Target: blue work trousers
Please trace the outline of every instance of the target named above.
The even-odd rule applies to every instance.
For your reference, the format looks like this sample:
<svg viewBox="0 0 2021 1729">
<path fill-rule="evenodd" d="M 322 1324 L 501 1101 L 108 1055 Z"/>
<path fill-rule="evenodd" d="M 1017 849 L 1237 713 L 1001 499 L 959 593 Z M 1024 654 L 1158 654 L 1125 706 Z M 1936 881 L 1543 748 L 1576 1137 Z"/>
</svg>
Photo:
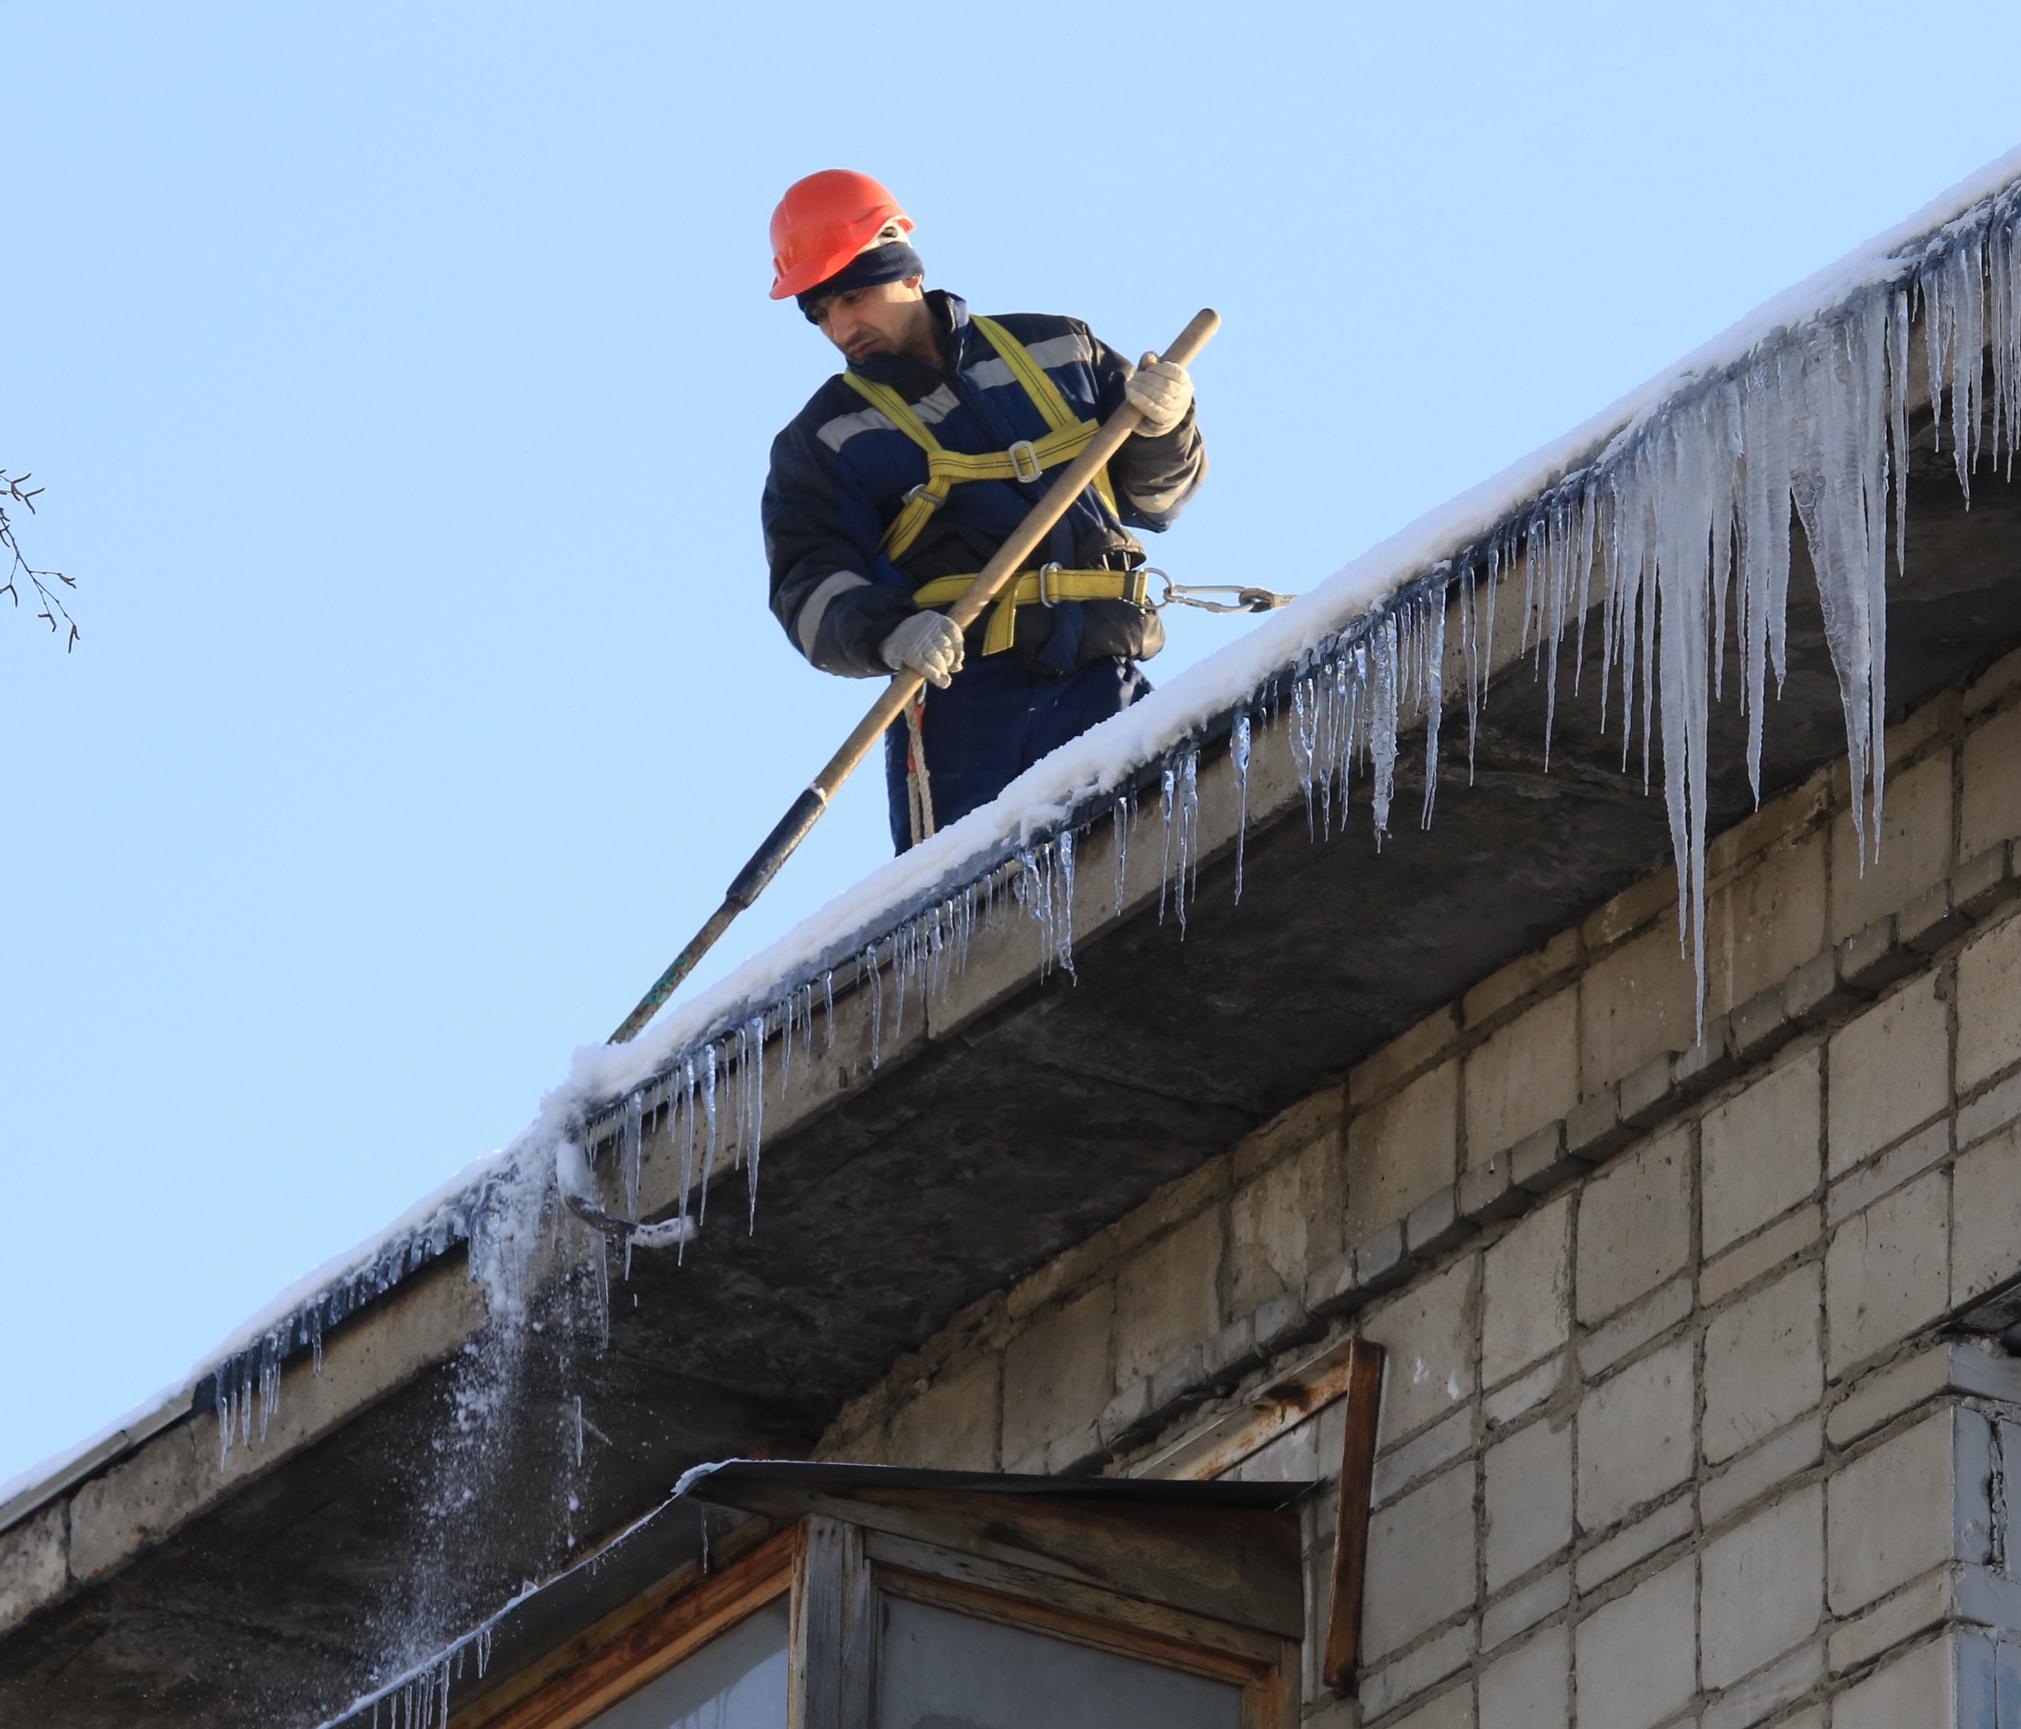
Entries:
<svg viewBox="0 0 2021 1729">
<path fill-rule="evenodd" d="M 928 686 L 922 729 L 935 827 L 944 828 L 997 796 L 1012 780 L 1055 748 L 1147 695 L 1151 687 L 1138 664 L 1120 657 L 1098 658 L 1063 679 L 1030 672 L 1012 653 L 971 660 L 945 691 Z M 891 830 L 897 852 L 906 851 L 911 843 L 907 780 L 908 727 L 902 722 L 886 732 L 886 762 Z"/>
</svg>

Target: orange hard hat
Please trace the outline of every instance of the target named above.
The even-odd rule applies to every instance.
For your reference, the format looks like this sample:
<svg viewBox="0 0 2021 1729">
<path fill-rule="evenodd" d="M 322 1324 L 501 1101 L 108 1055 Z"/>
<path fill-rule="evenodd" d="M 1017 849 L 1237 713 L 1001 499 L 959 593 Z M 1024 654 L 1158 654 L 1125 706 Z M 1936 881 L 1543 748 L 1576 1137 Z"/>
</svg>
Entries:
<svg viewBox="0 0 2021 1729">
<path fill-rule="evenodd" d="M 836 274 L 894 220 L 907 233 L 915 226 L 888 189 L 873 177 L 846 170 L 829 169 L 806 176 L 789 187 L 772 215 L 770 229 L 775 277 L 769 296 L 776 301 L 802 293 Z"/>
</svg>

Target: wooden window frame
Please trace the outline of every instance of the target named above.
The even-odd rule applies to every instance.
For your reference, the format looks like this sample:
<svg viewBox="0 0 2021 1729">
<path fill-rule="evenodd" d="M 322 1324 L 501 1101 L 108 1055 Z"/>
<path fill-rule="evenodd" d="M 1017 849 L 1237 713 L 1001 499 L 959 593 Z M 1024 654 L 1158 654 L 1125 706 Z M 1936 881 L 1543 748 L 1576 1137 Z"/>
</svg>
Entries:
<svg viewBox="0 0 2021 1729">
<path fill-rule="evenodd" d="M 705 1574 L 697 1567 L 684 1568 L 654 1592 L 600 1620 L 450 1720 L 450 1729 L 577 1729 L 663 1675 L 741 1621 L 793 1590 L 804 1532 L 796 1526 L 779 1532 Z"/>
<path fill-rule="evenodd" d="M 1296 1729 L 1301 1704 L 1301 1640 L 1055 1570 L 1023 1563 L 999 1544 L 964 1545 L 856 1522 L 837 1510 L 808 1513 L 704 1575 L 687 1567 L 645 1598 L 605 1617 L 451 1719 L 453 1729 L 577 1729 L 657 1679 L 750 1615 L 790 1593 L 790 1729 L 872 1729 L 880 1595 L 887 1594 L 1236 1686 L 1241 1690 L 1241 1729 Z M 1170 1557 L 1151 1542 L 1146 1557 L 1151 1589 Z M 1127 1573 L 1130 1559 L 1126 1543 L 1117 1565 Z"/>
</svg>

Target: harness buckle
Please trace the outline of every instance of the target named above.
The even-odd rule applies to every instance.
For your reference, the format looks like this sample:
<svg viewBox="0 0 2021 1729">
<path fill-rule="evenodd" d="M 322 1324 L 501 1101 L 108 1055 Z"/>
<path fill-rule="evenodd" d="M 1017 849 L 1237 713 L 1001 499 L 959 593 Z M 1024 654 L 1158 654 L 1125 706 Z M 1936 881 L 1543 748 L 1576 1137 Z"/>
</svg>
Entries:
<svg viewBox="0 0 2021 1729">
<path fill-rule="evenodd" d="M 1049 609 L 1058 604 L 1051 592 L 1051 580 L 1063 568 L 1060 562 L 1054 561 L 1041 567 L 1038 573 L 1039 603 Z"/>
<path fill-rule="evenodd" d="M 937 510 L 946 500 L 944 495 L 936 495 L 930 490 L 931 482 L 922 482 L 907 490 L 901 497 L 901 506 L 908 506 L 923 499 L 930 510 Z"/>
<path fill-rule="evenodd" d="M 1013 468 L 1015 479 L 1024 484 L 1034 484 L 1043 477 L 1044 470 L 1032 440 L 1022 439 L 1011 444 L 1007 452 Z"/>
</svg>

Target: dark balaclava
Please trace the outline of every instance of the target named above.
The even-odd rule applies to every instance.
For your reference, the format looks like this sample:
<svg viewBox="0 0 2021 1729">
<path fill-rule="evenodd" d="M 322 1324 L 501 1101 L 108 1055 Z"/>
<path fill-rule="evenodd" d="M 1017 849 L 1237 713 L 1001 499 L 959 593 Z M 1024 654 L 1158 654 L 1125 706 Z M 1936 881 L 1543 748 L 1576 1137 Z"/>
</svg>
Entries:
<svg viewBox="0 0 2021 1729">
<path fill-rule="evenodd" d="M 806 316 L 813 322 L 818 304 L 832 294 L 850 289 L 874 286 L 924 275 L 923 262 L 909 243 L 899 239 L 860 253 L 835 275 L 796 296 L 796 302 Z"/>
</svg>

